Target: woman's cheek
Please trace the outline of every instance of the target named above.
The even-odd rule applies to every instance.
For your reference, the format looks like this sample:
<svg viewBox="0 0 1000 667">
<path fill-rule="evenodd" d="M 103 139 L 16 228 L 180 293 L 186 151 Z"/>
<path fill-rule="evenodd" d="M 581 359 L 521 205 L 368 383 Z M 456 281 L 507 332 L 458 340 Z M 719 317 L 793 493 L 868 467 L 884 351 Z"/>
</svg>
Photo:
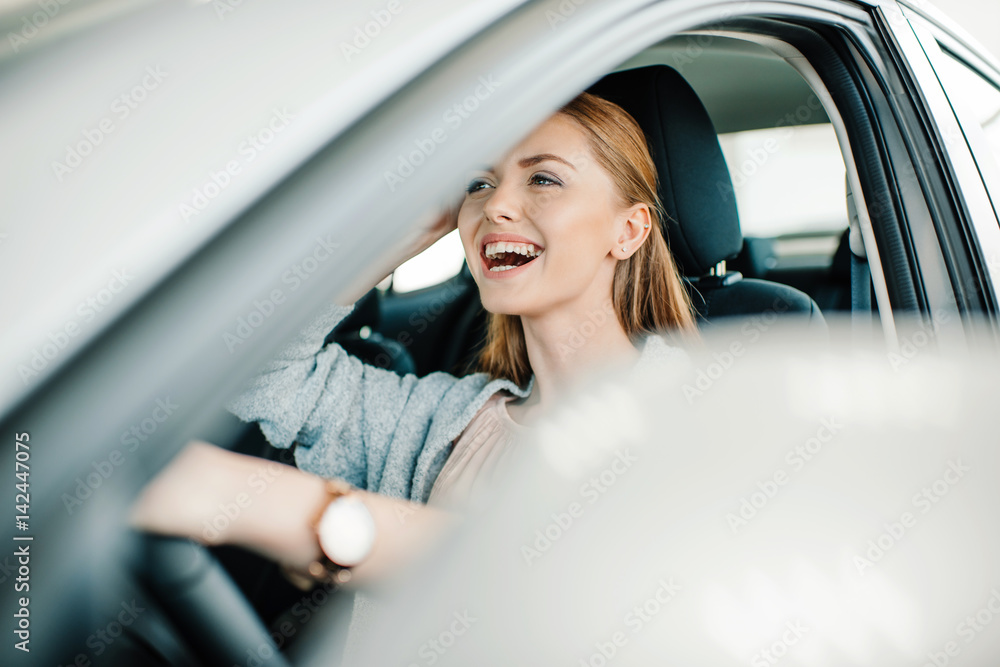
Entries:
<svg viewBox="0 0 1000 667">
<path fill-rule="evenodd" d="M 475 229 L 474 218 L 463 209 L 459 214 L 457 225 L 460 238 L 464 246 L 468 247 L 470 245 L 475 233 Z"/>
</svg>

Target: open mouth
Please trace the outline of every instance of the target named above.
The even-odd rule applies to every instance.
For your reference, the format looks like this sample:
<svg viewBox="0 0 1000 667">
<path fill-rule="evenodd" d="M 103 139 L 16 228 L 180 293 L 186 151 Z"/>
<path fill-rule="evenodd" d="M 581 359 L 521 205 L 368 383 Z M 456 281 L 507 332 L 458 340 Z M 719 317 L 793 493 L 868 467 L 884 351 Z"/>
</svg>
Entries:
<svg viewBox="0 0 1000 667">
<path fill-rule="evenodd" d="M 490 272 L 499 272 L 508 271 L 528 264 L 541 255 L 544 249 L 534 244 L 505 242 L 485 243 L 482 253 L 486 267 Z"/>
</svg>

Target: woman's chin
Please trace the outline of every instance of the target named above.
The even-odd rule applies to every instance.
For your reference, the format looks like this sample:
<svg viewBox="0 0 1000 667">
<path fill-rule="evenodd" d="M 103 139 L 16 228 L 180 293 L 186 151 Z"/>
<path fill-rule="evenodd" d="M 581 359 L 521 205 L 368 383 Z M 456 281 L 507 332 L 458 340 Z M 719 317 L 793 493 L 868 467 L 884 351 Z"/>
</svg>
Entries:
<svg viewBox="0 0 1000 667">
<path fill-rule="evenodd" d="M 523 299 L 511 298 L 511 295 L 502 295 L 490 294 L 491 289 L 487 288 L 484 290 L 480 288 L 480 297 L 483 308 L 490 313 L 498 315 L 520 315 L 524 312 L 526 304 Z"/>
</svg>

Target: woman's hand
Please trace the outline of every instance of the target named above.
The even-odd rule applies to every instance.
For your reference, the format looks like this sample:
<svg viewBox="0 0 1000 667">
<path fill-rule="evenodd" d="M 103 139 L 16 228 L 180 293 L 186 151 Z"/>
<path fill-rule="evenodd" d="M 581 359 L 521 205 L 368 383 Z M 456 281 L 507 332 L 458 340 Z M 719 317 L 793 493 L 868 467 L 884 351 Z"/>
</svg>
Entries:
<svg viewBox="0 0 1000 667">
<path fill-rule="evenodd" d="M 324 479 L 293 467 L 254 457 L 234 453 L 204 442 L 192 441 L 150 483 L 137 500 L 130 515 L 130 523 L 139 530 L 186 537 L 210 545 L 232 545 L 244 547 L 297 570 L 303 570 L 320 556 L 318 541 L 310 522 L 318 514 L 327 498 Z M 354 568 L 353 582 L 361 582 L 393 573 L 434 544 L 438 535 L 455 522 L 455 516 L 440 510 L 359 490 L 355 491 L 371 512 L 376 525 L 376 543 L 367 560 Z"/>
<path fill-rule="evenodd" d="M 454 207 L 444 211 L 429 228 L 427 228 L 415 244 L 415 247 L 407 257 L 409 259 L 419 254 L 449 233 L 457 229 L 458 207 Z"/>
<path fill-rule="evenodd" d="M 412 240 L 406 244 L 400 254 L 383 266 L 382 271 L 386 272 L 373 284 L 378 284 L 392 273 L 402 264 L 419 254 L 449 233 L 457 228 L 457 222 L 459 206 L 455 205 L 432 218 L 428 226 L 423 226 L 411 233 Z M 366 287 L 360 287 L 344 296 L 337 302 L 345 306 L 355 302 L 363 296 L 370 290 L 372 285 Z"/>
<path fill-rule="evenodd" d="M 402 259 L 397 262 L 397 266 L 419 254 L 449 233 L 457 228 L 458 206 L 454 206 L 442 212 L 427 226 L 417 232 L 417 236 L 408 246 L 402 255 Z"/>
<path fill-rule="evenodd" d="M 322 478 L 302 472 L 293 467 L 254 457 L 237 454 L 204 442 L 192 441 L 151 482 L 137 500 L 130 515 L 130 523 L 136 528 L 155 533 L 183 536 L 208 545 L 236 545 L 251 549 L 282 563 L 303 568 L 319 555 L 317 542 L 308 524 L 312 514 L 325 498 Z"/>
</svg>

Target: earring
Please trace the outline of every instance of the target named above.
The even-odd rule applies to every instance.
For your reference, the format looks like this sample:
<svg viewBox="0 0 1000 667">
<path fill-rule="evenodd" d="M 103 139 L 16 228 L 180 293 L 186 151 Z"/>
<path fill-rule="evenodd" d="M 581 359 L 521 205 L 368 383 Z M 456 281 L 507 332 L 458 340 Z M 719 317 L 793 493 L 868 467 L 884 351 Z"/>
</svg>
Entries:
<svg viewBox="0 0 1000 667">
<path fill-rule="evenodd" d="M 626 252 L 627 250 L 625 246 L 623 246 L 622 249 L 623 252 Z"/>
<path fill-rule="evenodd" d="M 650 225 L 647 222 L 645 225 L 644 223 L 644 228 L 648 229 Z"/>
</svg>

